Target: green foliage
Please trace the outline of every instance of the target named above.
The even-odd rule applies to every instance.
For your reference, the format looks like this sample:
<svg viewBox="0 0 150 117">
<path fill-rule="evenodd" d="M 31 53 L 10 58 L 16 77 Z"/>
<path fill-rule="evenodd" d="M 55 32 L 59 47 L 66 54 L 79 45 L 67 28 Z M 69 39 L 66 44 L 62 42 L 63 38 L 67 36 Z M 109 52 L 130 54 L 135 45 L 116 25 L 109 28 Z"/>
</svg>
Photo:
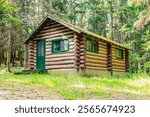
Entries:
<svg viewBox="0 0 150 117">
<path fill-rule="evenodd" d="M 6 26 L 10 26 L 10 22 L 11 24 L 12 22 L 17 25 L 21 24 L 21 20 L 20 20 L 16 17 L 12 15 L 17 12 L 18 12 L 19 9 L 18 8 L 16 4 L 13 4 L 11 5 L 5 1 L 3 3 L 1 2 L 2 0 L 0 2 L 1 3 L 3 4 L 0 4 L 0 13 L 1 11 L 0 18 L 1 19 L 0 22 L 1 24 L 5 24 Z"/>
</svg>

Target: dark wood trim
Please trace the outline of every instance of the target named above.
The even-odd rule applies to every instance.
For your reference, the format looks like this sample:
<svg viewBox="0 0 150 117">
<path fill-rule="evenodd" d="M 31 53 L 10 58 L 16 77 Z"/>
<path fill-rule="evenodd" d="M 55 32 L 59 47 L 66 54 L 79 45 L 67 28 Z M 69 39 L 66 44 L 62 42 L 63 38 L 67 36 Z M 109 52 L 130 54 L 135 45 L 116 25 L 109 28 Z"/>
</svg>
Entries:
<svg viewBox="0 0 150 117">
<path fill-rule="evenodd" d="M 130 68 L 129 63 L 129 50 L 127 49 L 125 49 L 125 68 L 126 72 L 129 72 L 129 66 Z"/>
<path fill-rule="evenodd" d="M 108 71 L 112 71 L 111 72 L 113 71 L 112 62 L 112 44 L 111 43 L 107 43 L 107 65 Z"/>
</svg>

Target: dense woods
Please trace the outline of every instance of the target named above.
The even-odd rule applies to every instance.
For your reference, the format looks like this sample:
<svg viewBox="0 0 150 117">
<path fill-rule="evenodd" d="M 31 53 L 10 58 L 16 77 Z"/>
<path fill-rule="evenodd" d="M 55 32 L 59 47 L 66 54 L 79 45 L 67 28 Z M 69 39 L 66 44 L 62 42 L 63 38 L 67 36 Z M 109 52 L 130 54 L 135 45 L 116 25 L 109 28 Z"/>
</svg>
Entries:
<svg viewBox="0 0 150 117">
<path fill-rule="evenodd" d="M 22 0 L 0 0 L 0 66 L 7 66 L 9 72 L 12 65 L 13 66 L 21 66 L 25 65 L 23 61 L 27 57 L 26 48 L 23 43 L 29 35 L 35 28 L 38 24 L 46 15 L 50 14 L 78 26 L 90 31 L 91 31 L 125 45 L 131 49 L 130 54 L 130 71 L 132 72 L 141 71 L 145 71 L 150 72 L 150 17 L 149 19 L 150 13 L 150 0 Z"/>
</svg>

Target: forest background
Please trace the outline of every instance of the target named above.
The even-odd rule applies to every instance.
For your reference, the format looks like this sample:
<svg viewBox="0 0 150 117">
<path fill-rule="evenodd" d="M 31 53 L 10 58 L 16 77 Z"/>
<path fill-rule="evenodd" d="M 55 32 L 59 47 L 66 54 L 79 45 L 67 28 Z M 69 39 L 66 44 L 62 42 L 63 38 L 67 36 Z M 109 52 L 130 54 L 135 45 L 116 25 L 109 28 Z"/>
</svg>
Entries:
<svg viewBox="0 0 150 117">
<path fill-rule="evenodd" d="M 47 15 L 52 15 L 85 29 L 96 33 L 103 36 L 111 39 L 124 45 L 131 49 L 130 54 L 130 72 L 139 72 L 143 71 L 150 72 L 150 0 L 0 0 L 0 67 L 7 67 L 10 72 L 12 67 L 18 66 L 22 67 L 26 67 L 26 63 L 27 57 L 27 49 L 23 42 L 26 40 L 26 39 L 35 28 L 42 19 Z"/>
</svg>

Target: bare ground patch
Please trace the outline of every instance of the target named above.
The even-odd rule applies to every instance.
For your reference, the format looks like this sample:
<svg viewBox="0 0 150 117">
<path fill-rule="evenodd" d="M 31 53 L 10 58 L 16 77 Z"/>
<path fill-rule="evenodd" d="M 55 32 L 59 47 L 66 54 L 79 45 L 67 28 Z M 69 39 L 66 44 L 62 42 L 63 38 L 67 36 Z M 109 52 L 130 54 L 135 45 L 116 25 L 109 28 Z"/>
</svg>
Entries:
<svg viewBox="0 0 150 117">
<path fill-rule="evenodd" d="M 6 100 L 4 99 L 13 100 L 19 100 L 34 99 L 40 100 L 42 99 L 57 100 L 63 99 L 63 97 L 56 93 L 54 93 L 50 92 L 50 88 L 52 87 L 48 87 L 37 85 L 24 85 L 16 83 L 10 84 L 12 83 L 8 83 L 4 85 L 3 83 L 2 85 L 0 81 L 0 99 Z"/>
</svg>

